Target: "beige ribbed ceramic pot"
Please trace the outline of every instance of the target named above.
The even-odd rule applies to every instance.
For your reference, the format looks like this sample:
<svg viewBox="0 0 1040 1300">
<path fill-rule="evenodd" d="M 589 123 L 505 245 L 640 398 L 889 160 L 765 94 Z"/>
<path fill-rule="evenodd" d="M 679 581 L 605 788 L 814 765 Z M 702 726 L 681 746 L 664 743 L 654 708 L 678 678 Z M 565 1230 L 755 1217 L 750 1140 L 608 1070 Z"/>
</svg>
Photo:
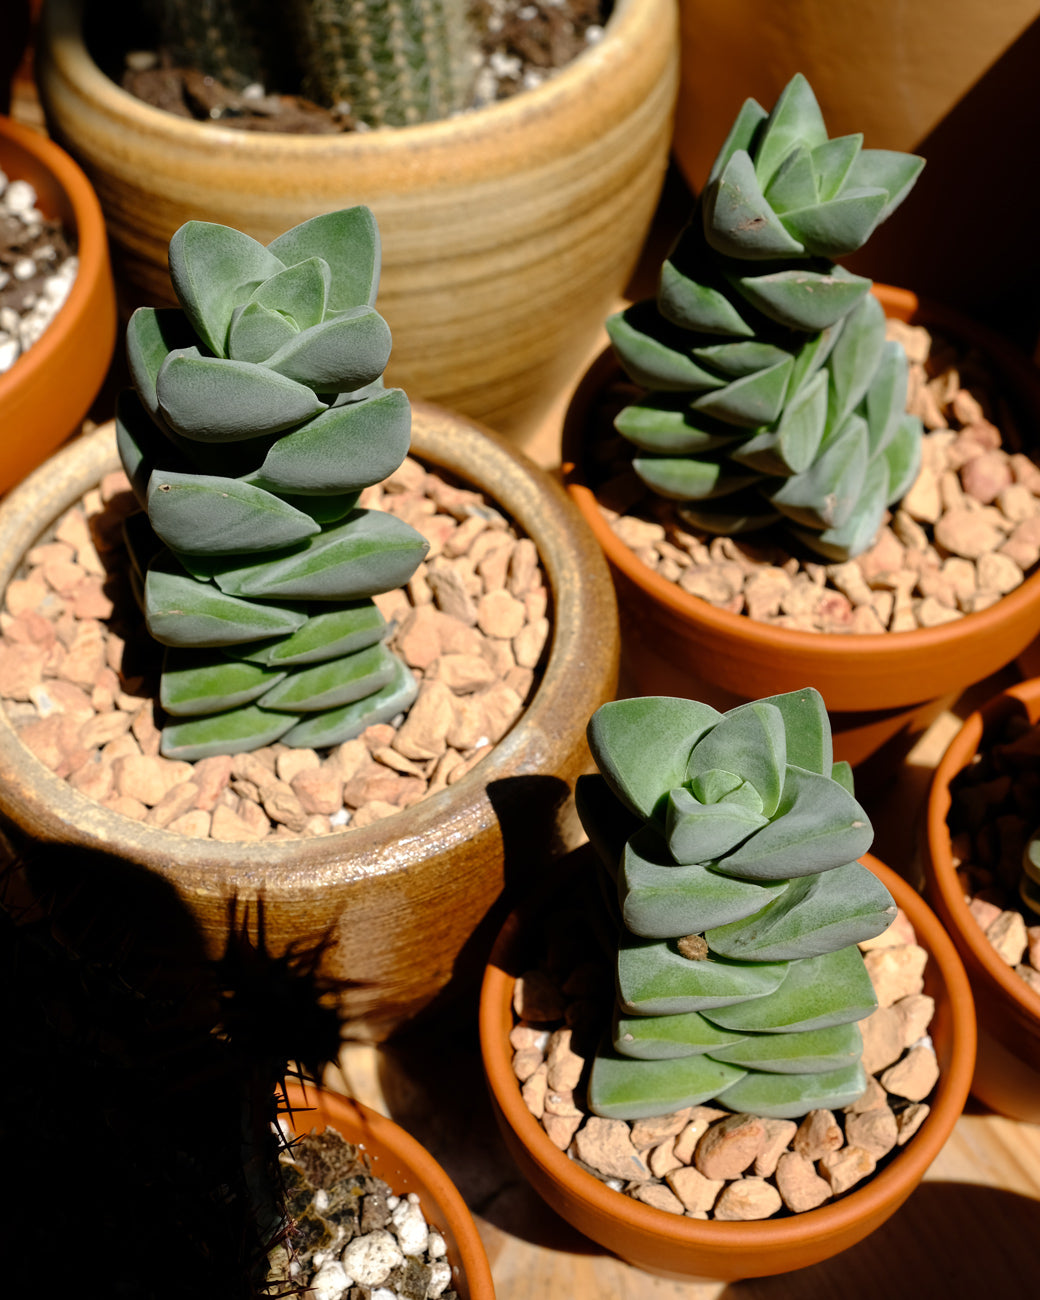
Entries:
<svg viewBox="0 0 1040 1300">
<path fill-rule="evenodd" d="M 516 439 L 533 429 L 585 359 L 632 272 L 654 212 L 668 161 L 678 70 L 677 0 L 619 0 L 600 41 L 549 82 L 506 101 L 451 120 L 330 137 L 243 132 L 175 117 L 132 98 L 99 70 L 82 40 L 82 0 L 47 0 L 39 37 L 37 79 L 49 129 L 79 161 L 97 187 L 110 234 L 116 270 L 128 304 L 173 302 L 166 269 L 168 240 L 184 220 L 202 219 L 234 226 L 266 243 L 306 217 L 358 203 L 372 207 L 383 238 L 383 272 L 378 307 L 392 329 L 394 346 L 387 382 L 481 420 Z"/>
<path fill-rule="evenodd" d="M 5 835 L 27 864 L 34 895 L 54 898 L 61 927 L 76 947 L 129 942 L 150 980 L 197 976 L 199 958 L 219 959 L 227 945 L 230 914 L 248 904 L 255 935 L 257 898 L 264 898 L 265 947 L 273 956 L 326 944 L 321 975 L 353 982 L 340 1001 L 348 1032 L 379 1039 L 477 980 L 509 895 L 533 862 L 566 850 L 583 839 L 571 796 L 576 777 L 592 767 L 584 734 L 588 718 L 616 689 L 618 654 L 617 611 L 609 573 L 596 542 L 556 480 L 479 425 L 418 401 L 413 404 L 412 455 L 483 490 L 534 542 L 546 573 L 553 630 L 541 682 L 520 718 L 484 759 L 456 783 L 371 826 L 310 838 L 235 844 L 196 838 L 137 822 L 89 799 L 49 769 L 20 741 L 10 711 L 0 707 L 0 846 Z M 0 505 L 0 591 L 6 592 L 26 553 L 67 509 L 119 465 L 111 422 L 52 457 Z"/>
</svg>

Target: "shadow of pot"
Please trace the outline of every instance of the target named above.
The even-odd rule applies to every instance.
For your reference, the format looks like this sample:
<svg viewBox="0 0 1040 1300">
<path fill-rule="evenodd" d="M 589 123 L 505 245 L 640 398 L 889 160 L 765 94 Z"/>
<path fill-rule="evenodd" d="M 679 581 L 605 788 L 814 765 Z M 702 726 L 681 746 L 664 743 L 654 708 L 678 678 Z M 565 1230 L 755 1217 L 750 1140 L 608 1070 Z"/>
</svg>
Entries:
<svg viewBox="0 0 1040 1300">
<path fill-rule="evenodd" d="M 923 862 L 927 895 L 950 935 L 964 963 L 971 985 L 978 1016 L 978 1056 L 970 1091 L 987 1106 L 1014 1119 L 1040 1124 L 1040 997 L 1000 957 L 968 908 L 953 853 L 947 817 L 951 807 L 951 783 L 1014 716 L 1036 723 L 1040 718 L 1040 679 L 1031 679 L 995 696 L 967 718 L 952 739 L 935 771 L 927 805 Z"/>
</svg>

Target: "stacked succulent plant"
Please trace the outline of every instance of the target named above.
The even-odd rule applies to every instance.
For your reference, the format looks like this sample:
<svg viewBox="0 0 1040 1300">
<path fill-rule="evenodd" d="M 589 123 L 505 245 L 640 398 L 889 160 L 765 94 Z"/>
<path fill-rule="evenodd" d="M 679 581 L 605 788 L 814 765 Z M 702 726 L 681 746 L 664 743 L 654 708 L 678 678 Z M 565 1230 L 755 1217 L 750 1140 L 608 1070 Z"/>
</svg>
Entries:
<svg viewBox="0 0 1040 1300">
<path fill-rule="evenodd" d="M 905 413 L 908 366 L 901 344 L 886 341 L 884 315 L 867 278 L 851 274 L 831 260 L 855 252 L 906 197 L 923 165 L 922 158 L 897 152 L 862 149 L 862 135 L 828 138 L 819 106 L 805 77 L 793 77 L 769 115 L 753 98 L 746 101 L 717 158 L 690 222 L 662 267 L 657 296 L 610 318 L 607 333 L 628 376 L 648 392 L 620 413 L 615 426 L 638 449 L 633 466 L 650 489 L 680 503 L 683 516 L 696 527 L 723 534 L 757 530 L 781 521 L 804 543 L 828 559 L 843 560 L 870 547 L 886 509 L 910 488 L 920 468 L 920 421 Z"/>
<path fill-rule="evenodd" d="M 833 762 L 830 727 L 821 696 L 812 688 L 744 704 L 723 714 L 696 700 L 654 697 L 608 702 L 593 715 L 587 735 L 600 774 L 581 778 L 577 790 L 581 819 L 611 878 L 619 901 L 616 1008 L 612 1039 L 595 1057 L 587 1094 L 592 1111 L 607 1118 L 634 1119 L 663 1114 L 713 1099 L 732 1110 L 785 1119 L 852 1103 L 866 1088 L 859 1023 L 877 1004 L 858 944 L 886 930 L 897 912 L 889 892 L 858 860 L 874 836 L 868 818 L 853 795 L 849 765 Z"/>
<path fill-rule="evenodd" d="M 406 583 L 429 546 L 419 532 L 391 514 L 357 507 L 360 491 L 396 470 L 409 449 L 411 413 L 404 391 L 383 387 L 382 372 L 390 353 L 390 331 L 374 307 L 380 264 L 379 232 L 369 209 L 358 207 L 314 217 L 264 246 L 233 228 L 189 221 L 170 240 L 170 273 L 181 308 L 137 310 L 128 326 L 127 351 L 134 390 L 120 395 L 116 433 L 122 462 L 144 512 L 131 517 L 126 528 L 133 578 L 149 631 L 166 648 L 160 699 L 171 719 L 162 731 L 162 753 L 187 760 L 248 750 L 279 740 L 294 747 L 334 745 L 408 708 L 417 691 L 411 672 L 383 643 L 389 629 L 371 597 Z"/>
<path fill-rule="evenodd" d="M 469 14 L 469 0 L 287 0 L 203 0 L 147 0 L 145 10 L 156 26 L 161 43 L 175 63 L 190 66 L 237 91 L 254 82 L 271 91 L 299 88 L 322 107 L 348 106 L 355 119 L 371 126 L 400 126 L 447 117 L 467 104 L 475 76 L 477 46 Z"/>
</svg>

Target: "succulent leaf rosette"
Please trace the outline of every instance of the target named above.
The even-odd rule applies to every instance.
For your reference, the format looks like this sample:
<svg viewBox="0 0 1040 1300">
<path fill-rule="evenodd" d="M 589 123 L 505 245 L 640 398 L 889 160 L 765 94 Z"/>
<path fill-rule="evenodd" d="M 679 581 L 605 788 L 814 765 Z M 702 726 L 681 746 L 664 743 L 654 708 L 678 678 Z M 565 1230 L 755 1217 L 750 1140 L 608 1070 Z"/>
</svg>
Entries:
<svg viewBox="0 0 1040 1300">
<path fill-rule="evenodd" d="M 587 736 L 600 773 L 578 780 L 578 807 L 584 826 L 615 884 L 619 906 L 615 1017 L 611 1042 L 596 1053 L 589 1082 L 588 1105 L 599 1116 L 628 1120 L 664 1114 L 713 1099 L 732 1110 L 783 1119 L 850 1104 L 866 1089 L 859 1022 L 876 1008 L 875 994 L 857 944 L 886 930 L 897 910 L 888 890 L 858 860 L 874 837 L 869 820 L 853 794 L 850 767 L 833 761 L 830 728 L 822 697 L 812 688 L 747 703 L 724 713 L 698 701 L 658 697 L 627 699 L 603 705 L 591 719 Z"/>
<path fill-rule="evenodd" d="M 396 470 L 410 447 L 411 410 L 403 390 L 383 387 L 382 373 L 390 353 L 389 328 L 374 307 L 380 264 L 379 234 L 370 210 L 358 207 L 311 218 L 265 246 L 232 228 L 192 220 L 178 230 L 169 244 L 170 273 L 181 308 L 136 310 L 128 326 L 127 353 L 134 389 L 120 395 L 116 425 L 120 458 L 144 512 L 130 517 L 126 531 L 134 585 L 151 635 L 166 647 L 159 700 L 170 718 L 162 732 L 162 753 L 185 760 L 245 751 L 279 740 L 291 746 L 321 747 L 336 744 L 407 709 L 417 693 L 413 675 L 384 643 L 390 629 L 371 597 L 406 583 L 429 547 L 420 533 L 393 515 L 357 506 L 361 491 Z"/>
<path fill-rule="evenodd" d="M 813 551 L 830 560 L 844 560 L 870 547 L 888 506 L 903 497 L 920 470 L 922 428 L 906 411 L 908 364 L 902 345 L 886 340 L 884 315 L 867 279 L 848 272 L 831 260 L 858 250 L 905 198 L 923 166 L 922 158 L 897 152 L 863 149 L 861 134 L 829 139 L 813 90 L 800 73 L 792 79 L 769 115 L 753 98 L 746 101 L 717 158 L 690 222 L 661 268 L 657 296 L 613 316 L 606 325 L 615 352 L 629 377 L 647 392 L 618 415 L 615 428 L 637 448 L 633 468 L 654 492 L 681 503 L 680 512 L 690 524 L 721 535 L 746 532 L 781 523 Z"/>
</svg>

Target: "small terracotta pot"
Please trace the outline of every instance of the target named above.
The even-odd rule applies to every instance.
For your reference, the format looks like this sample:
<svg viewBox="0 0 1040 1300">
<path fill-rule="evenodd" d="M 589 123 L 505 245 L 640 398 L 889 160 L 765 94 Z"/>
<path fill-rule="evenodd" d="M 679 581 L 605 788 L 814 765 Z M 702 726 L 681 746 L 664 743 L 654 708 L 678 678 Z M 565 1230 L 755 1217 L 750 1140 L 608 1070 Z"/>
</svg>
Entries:
<svg viewBox="0 0 1040 1300">
<path fill-rule="evenodd" d="M 31 864 L 35 882 L 96 914 L 84 920 L 96 929 L 98 915 L 136 916 L 135 935 L 153 975 L 193 977 L 199 958 L 219 959 L 227 944 L 230 905 L 265 901 L 265 947 L 273 955 L 326 941 L 322 975 L 355 982 L 343 995 L 342 1010 L 349 1032 L 372 1039 L 383 1038 L 435 1002 L 476 984 L 506 906 L 500 896 L 536 854 L 565 852 L 583 839 L 573 804 L 573 781 L 592 766 L 584 733 L 589 715 L 616 691 L 618 641 L 614 592 L 601 552 L 561 488 L 551 477 L 487 430 L 432 406 L 413 402 L 412 454 L 482 489 L 534 541 L 546 574 L 553 630 L 541 682 L 523 714 L 484 760 L 453 785 L 371 826 L 320 837 L 241 844 L 194 838 L 139 823 L 93 802 L 47 768 L 22 744 L 6 712 L 0 708 L 0 827 Z M 0 590 L 6 591 L 26 552 L 58 517 L 119 464 L 111 423 L 53 457 L 0 506 Z"/>
<path fill-rule="evenodd" d="M 511 1065 L 512 996 L 515 978 L 528 968 L 529 922 L 552 897 L 537 898 L 510 915 L 493 949 L 481 990 L 480 1033 L 484 1066 L 497 1119 L 506 1144 L 522 1173 L 550 1206 L 580 1232 L 639 1268 L 668 1278 L 734 1280 L 778 1274 L 819 1263 L 858 1243 L 886 1221 L 916 1188 L 953 1129 L 967 1097 L 975 1051 L 975 1026 L 969 984 L 955 949 L 933 913 L 907 882 L 868 854 L 862 860 L 883 882 L 914 925 L 918 941 L 929 953 L 924 990 L 937 1001 L 931 1031 L 942 1071 L 929 1114 L 917 1133 L 884 1169 L 855 1190 L 818 1209 L 784 1218 L 754 1222 L 701 1221 L 667 1213 L 617 1193 L 567 1157 L 550 1140 L 525 1105 Z M 581 869 L 595 869 L 589 854 Z"/>
<path fill-rule="evenodd" d="M 605 351 L 585 376 L 566 415 L 562 466 L 567 490 L 594 532 L 609 561 L 617 587 L 622 627 L 622 681 L 634 694 L 695 695 L 725 710 L 740 701 L 812 686 L 821 692 L 831 717 L 836 756 L 857 765 L 889 741 L 913 741 L 948 702 L 1013 659 L 1040 632 L 1040 571 L 988 609 L 943 626 L 893 634 L 859 635 L 826 634 L 775 627 L 716 608 L 656 574 L 616 537 L 599 510 L 588 476 L 585 447 L 597 397 L 606 382 L 620 372 L 611 354 Z M 1033 427 L 1040 421 L 1040 374 L 993 333 L 937 306 L 920 304 L 911 292 L 877 285 L 874 290 L 889 316 L 930 326 L 981 349 Z"/>
<path fill-rule="evenodd" d="M 60 220 L 76 241 L 79 267 L 69 296 L 40 339 L 0 377 L 0 401 L 4 430 L 0 445 L 0 493 L 6 491 L 36 467 L 78 427 L 105 380 L 116 341 L 115 297 L 104 222 L 98 200 L 89 181 L 71 157 L 41 133 L 11 119 L 0 117 L 0 169 L 11 179 L 24 179 L 36 189 L 38 209 L 49 219 Z"/>
<path fill-rule="evenodd" d="M 1040 678 L 1014 685 L 968 717 L 953 738 L 936 769 L 928 798 L 925 828 L 924 874 L 928 897 L 958 949 L 970 979 L 978 1016 L 978 1054 L 971 1091 L 987 1106 L 1014 1119 L 1040 1124 L 1040 997 L 997 954 L 969 910 L 956 870 L 946 818 L 951 805 L 950 785 L 959 772 L 970 765 L 987 740 L 1017 714 L 1035 724 L 1040 718 Z"/>
<path fill-rule="evenodd" d="M 83 41 L 82 0 L 51 0 L 43 17 L 37 45 L 38 85 L 50 131 L 81 163 L 94 182 L 107 217 L 119 281 L 130 306 L 173 302 L 167 267 L 168 239 L 185 220 L 198 219 L 232 225 L 265 243 L 314 214 L 361 203 L 374 211 L 382 238 L 382 279 L 377 305 L 392 330 L 394 345 L 387 381 L 520 438 L 532 433 L 594 345 L 603 320 L 625 288 L 651 223 L 667 166 L 679 65 L 677 0 L 617 0 L 601 41 L 541 86 L 479 111 L 416 126 L 329 135 L 250 132 L 196 122 L 158 110 L 126 93 L 101 71 Z"/>
<path fill-rule="evenodd" d="M 397 1124 L 361 1103 L 329 1090 L 288 1080 L 285 1093 L 292 1108 L 285 1116 L 296 1135 L 333 1128 L 346 1140 L 363 1148 L 370 1160 L 373 1174 L 383 1179 L 399 1197 L 416 1192 L 428 1224 L 437 1228 L 445 1239 L 453 1274 L 451 1284 L 462 1300 L 494 1300 L 494 1287 L 486 1253 L 471 1213 L 445 1171 L 419 1143 Z"/>
</svg>

